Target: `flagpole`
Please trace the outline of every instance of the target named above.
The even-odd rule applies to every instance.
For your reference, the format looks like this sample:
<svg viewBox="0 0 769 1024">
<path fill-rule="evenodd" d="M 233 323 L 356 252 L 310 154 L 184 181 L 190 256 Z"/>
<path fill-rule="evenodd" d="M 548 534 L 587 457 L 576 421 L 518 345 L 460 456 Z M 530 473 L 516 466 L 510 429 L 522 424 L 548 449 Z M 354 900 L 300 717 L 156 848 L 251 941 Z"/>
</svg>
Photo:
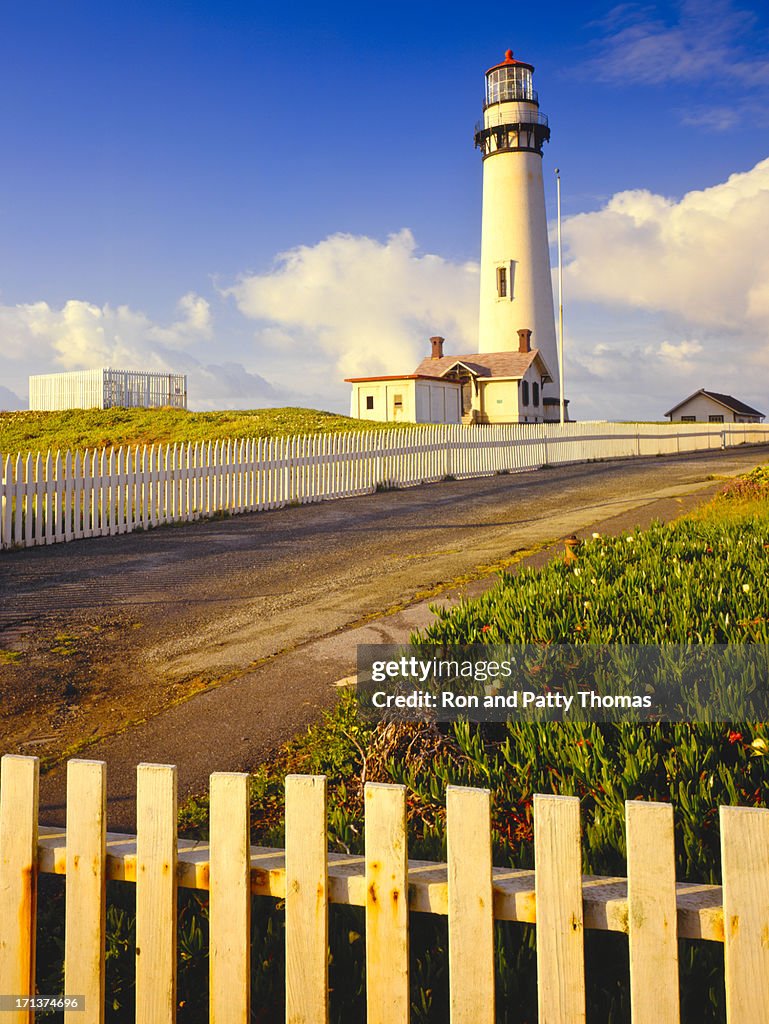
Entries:
<svg viewBox="0 0 769 1024">
<path fill-rule="evenodd" d="M 559 340 L 558 353 L 560 394 L 559 395 L 560 423 L 563 427 L 565 420 L 564 378 L 563 353 L 564 343 L 563 320 L 563 283 L 562 260 L 561 217 L 561 186 L 560 171 L 557 167 L 555 170 L 557 186 L 557 231 L 558 265 L 559 311 Z"/>
</svg>

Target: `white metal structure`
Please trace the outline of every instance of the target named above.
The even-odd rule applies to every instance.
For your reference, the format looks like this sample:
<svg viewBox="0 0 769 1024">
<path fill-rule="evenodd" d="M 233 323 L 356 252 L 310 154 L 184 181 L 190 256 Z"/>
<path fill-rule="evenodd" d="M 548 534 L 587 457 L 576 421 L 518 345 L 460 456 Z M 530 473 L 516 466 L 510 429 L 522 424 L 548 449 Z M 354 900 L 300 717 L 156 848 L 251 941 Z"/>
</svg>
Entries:
<svg viewBox="0 0 769 1024">
<path fill-rule="evenodd" d="M 143 407 L 154 408 L 168 406 L 187 409 L 187 375 L 160 372 L 116 370 L 109 367 L 88 370 L 29 376 L 30 410 L 51 411 L 81 408 Z"/>
<path fill-rule="evenodd" d="M 479 352 L 515 351 L 519 328 L 532 330 L 532 345 L 540 351 L 554 378 L 544 394 L 559 397 L 558 358 L 542 166 L 542 146 L 551 137 L 547 117 L 541 112 L 532 81 L 533 66 L 514 59 L 509 49 L 503 62 L 486 71 L 486 89 L 483 121 L 476 126 L 475 143 L 483 155 L 483 197 L 479 336 Z"/>
<path fill-rule="evenodd" d="M 105 450 L 94 452 L 0 456 L 0 548 L 49 544 L 87 537 L 120 534 L 168 523 L 195 520 L 223 512 L 234 514 L 370 493 L 381 487 L 405 487 L 452 477 L 464 478 L 535 469 L 547 465 L 714 449 L 769 441 L 768 424 L 634 424 L 583 422 L 560 425 L 547 423 L 476 425 L 442 424 L 383 431 L 367 431 L 312 436 Z"/>
</svg>

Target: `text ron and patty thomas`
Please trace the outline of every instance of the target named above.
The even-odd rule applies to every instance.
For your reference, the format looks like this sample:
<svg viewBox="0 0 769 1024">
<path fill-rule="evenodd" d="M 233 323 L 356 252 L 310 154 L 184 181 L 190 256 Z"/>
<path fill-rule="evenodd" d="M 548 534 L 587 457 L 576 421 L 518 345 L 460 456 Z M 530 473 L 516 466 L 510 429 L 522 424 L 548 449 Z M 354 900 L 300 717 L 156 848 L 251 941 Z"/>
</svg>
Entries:
<svg viewBox="0 0 769 1024">
<path fill-rule="evenodd" d="M 576 694 L 554 693 L 538 693 L 527 690 L 517 690 L 507 693 L 464 694 L 446 690 L 435 692 L 416 690 L 406 693 L 389 693 L 383 690 L 375 690 L 370 695 L 371 705 L 378 709 L 444 710 L 493 709 L 558 709 L 569 712 L 576 698 L 582 709 L 650 709 L 652 705 L 652 695 L 602 694 L 591 691 L 583 691 Z"/>
<path fill-rule="evenodd" d="M 527 644 L 485 645 L 359 645 L 356 687 L 359 711 L 376 719 L 452 721 L 460 717 L 479 722 L 503 722 L 512 717 L 527 721 L 660 722 L 728 722 L 769 720 L 769 645 L 751 644 L 734 645 Z"/>
</svg>

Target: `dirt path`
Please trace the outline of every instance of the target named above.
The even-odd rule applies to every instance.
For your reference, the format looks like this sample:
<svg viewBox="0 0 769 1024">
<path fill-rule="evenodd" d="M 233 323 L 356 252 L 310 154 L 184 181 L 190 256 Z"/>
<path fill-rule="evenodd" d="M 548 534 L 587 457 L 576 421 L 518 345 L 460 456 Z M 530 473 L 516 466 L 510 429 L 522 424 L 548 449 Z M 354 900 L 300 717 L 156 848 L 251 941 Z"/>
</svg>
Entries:
<svg viewBox="0 0 769 1024">
<path fill-rule="evenodd" d="M 212 770 L 233 770 L 258 762 L 335 700 L 333 682 L 353 670 L 356 643 L 403 637 L 430 618 L 426 598 L 447 589 L 451 597 L 488 584 L 472 582 L 565 535 L 609 522 L 615 529 L 673 515 L 698 502 L 715 488 L 708 477 L 731 475 L 768 460 L 769 448 L 753 448 L 703 455 L 598 464 L 456 482 L 127 535 L 0 555 L 0 647 L 7 651 L 0 666 L 0 746 L 3 752 L 37 753 L 50 765 L 69 754 L 103 758 L 109 763 L 111 828 L 131 824 L 134 765 L 145 759 L 179 764 L 181 796 L 201 788 Z M 50 820 L 61 819 L 64 771 L 56 766 L 43 778 L 43 799 Z"/>
</svg>

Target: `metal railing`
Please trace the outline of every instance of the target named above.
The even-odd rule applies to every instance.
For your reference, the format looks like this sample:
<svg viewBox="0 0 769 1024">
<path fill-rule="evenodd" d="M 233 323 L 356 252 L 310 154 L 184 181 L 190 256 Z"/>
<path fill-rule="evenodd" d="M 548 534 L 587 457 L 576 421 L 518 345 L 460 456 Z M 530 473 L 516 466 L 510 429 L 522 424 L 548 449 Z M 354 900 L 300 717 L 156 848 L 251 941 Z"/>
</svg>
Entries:
<svg viewBox="0 0 769 1024">
<path fill-rule="evenodd" d="M 505 128 L 516 130 L 520 126 L 524 126 L 529 124 L 536 125 L 549 126 L 548 116 L 538 110 L 524 111 L 520 111 L 517 119 L 509 116 L 501 117 L 497 120 L 489 119 L 488 125 L 485 119 L 478 121 L 475 126 L 475 133 L 476 135 L 488 129 Z"/>
</svg>

